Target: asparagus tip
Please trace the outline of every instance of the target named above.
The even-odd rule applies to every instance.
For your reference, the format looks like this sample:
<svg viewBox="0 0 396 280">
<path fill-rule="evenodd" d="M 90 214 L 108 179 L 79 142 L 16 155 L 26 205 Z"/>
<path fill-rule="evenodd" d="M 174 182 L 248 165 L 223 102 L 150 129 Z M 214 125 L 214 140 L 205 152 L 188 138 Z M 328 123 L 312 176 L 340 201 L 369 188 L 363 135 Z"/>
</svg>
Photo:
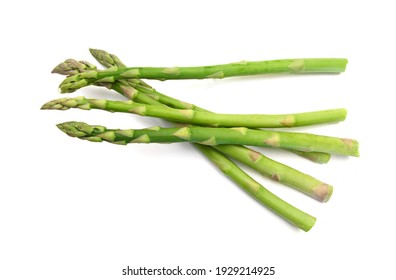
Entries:
<svg viewBox="0 0 396 280">
<path fill-rule="evenodd" d="M 54 69 L 50 72 L 53 73 L 64 75 L 74 75 L 79 73 L 97 69 L 96 68 L 96 66 L 86 61 L 78 61 L 74 59 L 68 59 L 54 67 Z"/>
<path fill-rule="evenodd" d="M 54 109 L 61 110 L 66 110 L 67 108 L 62 105 L 62 102 L 66 100 L 66 99 L 63 98 L 61 99 L 54 100 L 47 102 L 41 106 L 40 110 L 56 110 Z"/>
<path fill-rule="evenodd" d="M 95 57 L 95 56 L 100 50 L 99 49 L 89 48 L 89 53 L 90 51 L 91 55 Z"/>
<path fill-rule="evenodd" d="M 96 125 L 90 125 L 83 122 L 71 121 L 68 122 L 60 123 L 56 125 L 61 131 L 72 137 L 78 137 L 78 138 L 94 142 L 102 142 L 103 140 L 108 141 L 109 141 L 108 137 L 100 137 L 100 135 L 104 135 L 106 132 L 111 133 L 111 131 L 107 131 L 107 130 L 104 126 Z"/>
<path fill-rule="evenodd" d="M 73 122 L 69 122 L 61 123 L 56 125 L 61 131 L 72 137 L 82 137 L 87 136 L 85 132 L 79 130 L 79 126 L 83 126 L 88 124 L 77 122 L 71 121 Z"/>
<path fill-rule="evenodd" d="M 89 110 L 91 107 L 88 101 L 85 97 L 81 96 L 77 97 L 71 98 L 63 98 L 52 100 L 44 104 L 41 108 L 43 110 L 47 109 L 52 110 L 50 109 L 59 110 L 66 110 L 72 108 L 77 108 Z M 97 100 L 96 103 L 100 104 L 100 100 Z"/>
<path fill-rule="evenodd" d="M 110 54 L 107 52 L 103 50 L 91 48 L 89 48 L 89 51 L 91 54 L 99 63 L 108 68 L 114 65 L 114 61 Z"/>
<path fill-rule="evenodd" d="M 79 138 L 83 137 L 87 137 L 94 136 L 93 133 L 96 129 L 99 132 L 103 132 L 103 128 L 101 130 L 99 126 L 92 126 L 87 124 L 83 122 L 71 121 L 68 122 L 60 123 L 56 125 L 61 131 L 67 134 L 72 137 L 79 137 Z"/>
</svg>

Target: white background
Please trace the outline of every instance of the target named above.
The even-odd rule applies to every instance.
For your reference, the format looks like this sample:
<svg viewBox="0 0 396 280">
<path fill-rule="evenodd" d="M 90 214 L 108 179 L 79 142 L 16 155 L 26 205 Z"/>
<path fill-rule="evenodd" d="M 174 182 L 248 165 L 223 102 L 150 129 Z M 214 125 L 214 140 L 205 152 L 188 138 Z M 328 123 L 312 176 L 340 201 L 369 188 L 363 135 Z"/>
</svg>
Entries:
<svg viewBox="0 0 396 280">
<path fill-rule="evenodd" d="M 394 279 L 395 237 L 394 125 L 396 45 L 394 39 L 395 16 L 392 1 L 317 1 L 136 1 L 9 1 L 1 4 L 1 106 L 0 279 L 154 279 L 150 277 L 121 276 L 121 270 L 127 266 L 202 268 L 214 270 L 218 266 L 275 266 L 276 275 L 267 279 Z M 49 74 L 53 67 L 67 58 L 94 61 L 87 50 L 91 47 L 104 49 L 116 54 L 129 66 L 172 66 L 205 65 L 247 60 L 310 57 L 346 57 L 349 61 L 346 72 L 340 75 L 314 75 L 253 77 L 219 80 L 150 82 L 160 91 L 218 112 L 229 113 L 285 113 L 343 107 L 349 111 L 348 120 L 339 124 L 299 129 L 303 131 L 358 139 L 361 144 L 361 158 L 334 157 L 327 165 L 318 165 L 293 155 L 260 149 L 264 153 L 335 186 L 334 195 L 328 203 L 322 204 L 246 169 L 257 180 L 282 198 L 318 218 L 313 230 L 306 233 L 291 226 L 257 203 L 224 176 L 206 159 L 188 144 L 118 146 L 105 143 L 97 144 L 67 137 L 54 126 L 60 122 L 74 120 L 116 128 L 136 128 L 167 124 L 161 120 L 96 111 L 39 111 L 42 103 L 60 97 L 56 89 L 63 77 Z M 72 95 L 116 99 L 122 98 L 104 89 L 86 88 Z M 234 276 L 233 279 L 257 279 L 262 277 Z M 226 279 L 212 274 L 201 279 Z"/>
</svg>

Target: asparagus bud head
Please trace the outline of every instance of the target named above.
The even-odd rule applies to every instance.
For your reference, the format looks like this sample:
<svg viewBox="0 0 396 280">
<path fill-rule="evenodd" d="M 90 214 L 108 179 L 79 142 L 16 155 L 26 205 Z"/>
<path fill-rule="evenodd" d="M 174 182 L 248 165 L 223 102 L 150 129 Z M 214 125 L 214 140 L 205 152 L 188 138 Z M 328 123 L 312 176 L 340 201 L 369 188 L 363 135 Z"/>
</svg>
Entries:
<svg viewBox="0 0 396 280">
<path fill-rule="evenodd" d="M 96 66 L 88 62 L 84 61 L 79 61 L 72 59 L 68 59 L 63 62 L 59 64 L 53 69 L 51 73 L 55 73 L 63 75 L 69 75 L 67 76 L 73 75 L 87 71 L 94 70 L 96 70 Z"/>
</svg>

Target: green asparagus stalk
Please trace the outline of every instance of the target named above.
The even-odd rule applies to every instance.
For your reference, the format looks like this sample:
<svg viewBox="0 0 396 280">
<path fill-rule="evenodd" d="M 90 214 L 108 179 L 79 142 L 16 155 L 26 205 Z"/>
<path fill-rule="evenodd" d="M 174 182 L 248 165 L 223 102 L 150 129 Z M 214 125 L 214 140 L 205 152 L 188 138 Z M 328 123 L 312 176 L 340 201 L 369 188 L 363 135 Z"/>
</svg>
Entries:
<svg viewBox="0 0 396 280">
<path fill-rule="evenodd" d="M 68 122 L 57 126 L 64 132 L 71 136 L 96 142 L 105 141 L 116 144 L 141 143 L 161 143 L 194 142 L 210 146 L 217 145 L 230 144 L 256 146 L 288 148 L 305 151 L 316 151 L 351 156 L 359 156 L 358 149 L 358 143 L 356 140 L 318 135 L 313 134 L 271 131 L 265 130 L 253 130 L 245 128 L 214 128 L 194 126 L 190 127 L 183 127 L 163 128 L 159 127 L 144 129 L 130 129 L 126 130 L 112 129 L 108 129 L 104 127 L 91 126 L 83 123 L 75 122 Z"/>
<path fill-rule="evenodd" d="M 234 163 L 221 154 L 206 146 L 200 145 L 198 147 L 222 172 L 228 176 L 254 198 L 271 210 L 292 224 L 305 231 L 310 231 L 317 219 L 289 204 L 272 193 L 261 185 L 242 170 Z"/>
<path fill-rule="evenodd" d="M 94 99 L 86 99 L 82 97 L 74 98 L 63 98 L 51 101 L 43 106 L 43 109 L 52 109 L 52 105 L 58 107 L 62 105 L 64 109 L 70 108 L 78 106 L 83 109 L 99 109 L 117 112 L 134 113 L 143 116 L 157 117 L 172 121 L 204 126 L 219 127 L 237 127 L 260 128 L 268 128 L 289 127 L 302 126 L 341 121 L 346 118 L 346 109 L 337 109 L 303 113 L 293 114 L 274 115 L 254 114 L 218 114 L 187 109 L 175 109 L 167 107 L 154 105 L 148 105 L 131 101 L 118 101 Z M 135 94 L 140 94 L 136 90 Z"/>
<path fill-rule="evenodd" d="M 268 158 L 256 151 L 239 146 L 228 145 L 226 149 L 224 144 L 224 149 L 221 150 L 225 155 L 230 156 L 246 164 L 266 176 L 301 191 L 322 202 L 327 202 L 332 193 L 333 187 L 318 180 L 308 175 L 298 171 L 292 168 L 272 160 Z M 165 106 L 156 100 L 142 93 L 138 94 L 127 94 L 135 90 L 122 81 L 117 81 L 107 86 L 116 90 L 133 99 L 145 104 L 160 105 Z M 108 55 L 104 57 L 101 55 L 103 51 L 94 54 L 99 55 L 99 60 L 104 66 L 108 67 L 110 62 L 112 66 L 118 58 L 117 57 Z M 318 155 L 316 157 L 322 158 L 326 156 L 329 158 L 328 154 L 312 152 L 310 153 L 301 152 L 306 156 L 308 154 Z M 63 65 L 60 69 L 66 69 Z"/>
<path fill-rule="evenodd" d="M 93 70 L 71 76 L 67 78 L 60 84 L 60 93 L 74 92 L 76 90 L 85 86 L 100 82 L 114 82 L 115 80 L 130 79 L 138 79 L 142 78 L 163 80 L 174 79 L 193 79 L 222 78 L 238 76 L 255 75 L 278 73 L 339 73 L 345 71 L 347 60 L 342 58 L 309 58 L 305 59 L 290 59 L 250 62 L 246 61 L 221 65 L 190 67 L 126 67 L 122 68 L 114 67 L 101 71 Z"/>
</svg>

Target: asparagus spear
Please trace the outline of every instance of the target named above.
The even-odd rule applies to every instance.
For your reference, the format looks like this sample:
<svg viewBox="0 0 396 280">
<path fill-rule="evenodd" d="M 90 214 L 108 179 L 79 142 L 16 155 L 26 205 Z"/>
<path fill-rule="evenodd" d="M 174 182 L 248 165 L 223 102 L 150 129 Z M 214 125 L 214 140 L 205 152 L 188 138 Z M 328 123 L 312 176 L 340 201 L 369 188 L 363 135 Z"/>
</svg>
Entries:
<svg viewBox="0 0 396 280">
<path fill-rule="evenodd" d="M 315 223 L 317 219 L 294 207 L 270 192 L 242 170 L 234 163 L 221 154 L 206 146 L 200 145 L 198 147 L 214 164 L 218 166 L 220 170 L 240 186 L 253 197 L 271 210 L 279 215 L 292 224 L 305 231 L 309 231 Z"/>
<path fill-rule="evenodd" d="M 333 192 L 333 187 L 297 170 L 277 162 L 268 158 L 256 151 L 241 146 L 227 145 L 222 146 L 214 146 L 223 153 L 246 164 L 259 172 L 273 179 L 290 186 L 311 196 L 322 202 L 327 202 Z M 134 90 L 124 81 L 116 81 L 108 86 L 136 100 L 143 103 L 155 105 L 163 105 L 156 100 L 142 93 L 132 95 L 127 93 Z M 121 62 L 117 57 L 98 50 L 94 52 L 97 57 L 98 55 L 98 61 L 102 64 L 107 67 L 116 63 L 118 66 Z M 316 155 L 315 159 L 320 158 L 330 154 L 318 153 L 314 152 L 308 153 L 302 152 L 304 156 L 311 154 Z M 54 69 L 64 69 L 71 70 L 64 66 L 58 66 Z M 84 67 L 82 64 L 78 69 L 82 72 Z M 128 81 L 132 83 L 141 83 L 138 79 L 137 81 Z M 56 72 L 62 74 L 62 72 L 57 70 Z M 180 101 L 183 107 L 184 102 Z M 195 109 L 200 109 L 197 105 Z M 78 63 L 76 60 L 74 64 Z M 224 147 L 223 150 L 219 148 Z"/>
<path fill-rule="evenodd" d="M 148 105 L 131 101 L 118 101 L 94 99 L 86 99 L 83 97 L 77 97 L 75 98 L 63 98 L 51 101 L 43 106 L 44 109 L 52 109 L 52 105 L 58 107 L 62 105 L 62 109 L 66 109 L 78 106 L 84 109 L 100 109 L 117 112 L 133 113 L 144 116 L 148 116 L 161 118 L 172 121 L 204 126 L 219 127 L 237 127 L 260 128 L 268 128 L 289 127 L 302 126 L 341 121 L 346 118 L 346 109 L 337 109 L 303 113 L 293 114 L 274 115 L 254 114 L 245 115 L 241 114 L 218 114 L 187 109 L 175 109 L 167 107 L 154 105 Z M 138 91 L 133 94 L 140 94 Z"/>
<path fill-rule="evenodd" d="M 344 71 L 348 60 L 341 58 L 309 58 L 307 59 L 290 59 L 250 62 L 245 61 L 227 64 L 210 66 L 186 67 L 127 67 L 121 68 L 115 67 L 102 71 L 93 70 L 71 76 L 67 78 L 61 83 L 60 88 L 61 93 L 73 92 L 78 89 L 85 86 L 100 82 L 113 82 L 116 80 L 133 78 L 137 79 L 142 78 L 163 80 L 172 79 L 193 79 L 222 78 L 238 76 L 255 75 L 277 73 L 339 73 Z"/>
<path fill-rule="evenodd" d="M 356 140 L 303 133 L 282 132 L 262 130 L 253 130 L 245 128 L 215 128 L 192 126 L 193 127 L 154 128 L 129 130 L 110 129 L 100 126 L 92 126 L 78 122 L 69 122 L 57 125 L 59 128 L 70 136 L 97 142 L 105 141 L 116 144 L 141 143 L 161 143 L 194 142 L 211 146 L 215 145 L 230 144 L 257 146 L 289 148 L 299 150 L 317 151 L 342 155 L 353 156 L 359 156 L 358 149 L 358 143 Z"/>
</svg>

